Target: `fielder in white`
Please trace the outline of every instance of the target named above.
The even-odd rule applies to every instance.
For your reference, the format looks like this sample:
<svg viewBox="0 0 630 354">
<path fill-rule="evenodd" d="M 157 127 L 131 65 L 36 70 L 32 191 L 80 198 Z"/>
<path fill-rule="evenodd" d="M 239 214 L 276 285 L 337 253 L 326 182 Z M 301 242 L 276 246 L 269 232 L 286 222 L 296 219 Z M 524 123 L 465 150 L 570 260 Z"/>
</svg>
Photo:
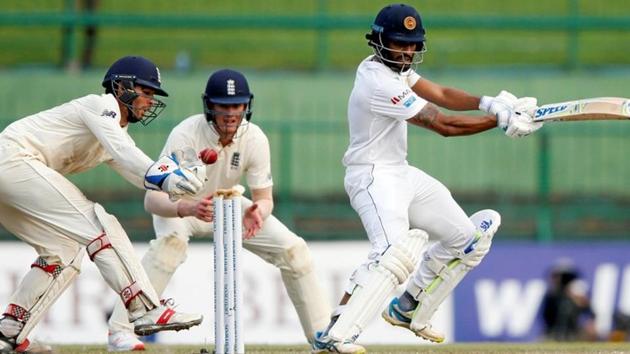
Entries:
<svg viewBox="0 0 630 354">
<path fill-rule="evenodd" d="M 442 86 L 419 76 L 413 69 L 426 50 L 424 30 L 419 13 L 410 5 L 396 4 L 387 6 L 380 11 L 366 37 L 374 53 L 359 64 L 348 106 L 350 143 L 343 159 L 346 170 L 344 184 L 352 206 L 360 216 L 372 247 L 366 261 L 353 274 L 339 307 L 334 312 L 327 331 L 318 335 L 313 346 L 313 352 L 365 353 L 365 349 L 354 342 L 364 328 L 382 308 L 383 304 L 398 285 L 403 284 L 411 276 L 404 293 L 391 301 L 383 316 L 389 323 L 409 329 L 422 338 L 437 342 L 443 341 L 445 336 L 430 327 L 429 321 L 438 306 L 468 271 L 478 265 L 489 250 L 491 239 L 500 224 L 500 214 L 491 210 L 479 211 L 469 218 L 452 197 L 448 189 L 440 182 L 407 162 L 407 130 L 410 125 L 426 128 L 444 136 L 470 135 L 498 127 L 511 137 L 525 136 L 540 128 L 541 124 L 532 122 L 532 118 L 523 112 L 535 107 L 537 100 L 530 98 L 518 99 L 504 90 L 496 97 L 476 97 L 460 90 Z M 437 105 L 455 111 L 479 109 L 491 114 L 482 116 L 449 115 L 439 112 Z M 437 242 L 423 252 L 429 237 Z"/>
<path fill-rule="evenodd" d="M 202 183 L 196 176 L 197 171 L 182 168 L 168 156 L 154 162 L 136 147 L 127 131 L 128 123 L 141 122 L 145 124 L 156 117 L 165 105 L 153 95 L 168 96 L 161 86 L 158 67 L 144 57 L 122 57 L 110 67 L 104 79 L 105 94 L 84 96 L 48 110 L 21 119 L 9 125 L 0 135 L 0 216 L 0 223 L 9 231 L 33 247 L 39 255 L 11 298 L 0 320 L 0 353 L 45 351 L 50 349 L 29 344 L 27 336 L 49 308 L 79 273 L 85 252 L 96 265 L 107 283 L 121 298 L 125 305 L 124 312 L 138 334 L 150 334 L 158 331 L 185 329 L 201 323 L 201 315 L 175 312 L 170 303 L 161 302 L 135 254 L 128 237 L 114 216 L 109 214 L 98 204 L 89 200 L 64 175 L 86 171 L 104 162 L 113 168 L 129 181 L 140 188 L 160 188 L 175 198 L 195 193 L 202 188 Z"/>
<path fill-rule="evenodd" d="M 297 312 L 306 337 L 310 343 L 316 332 L 324 329 L 328 322 L 330 307 L 316 277 L 310 252 L 304 240 L 292 232 L 271 214 L 273 209 L 272 180 L 269 142 L 262 130 L 255 124 L 250 122 L 252 95 L 245 77 L 237 71 L 226 69 L 213 73 L 208 80 L 203 98 L 204 113 L 188 117 L 172 130 L 163 150 L 164 155 L 179 151 L 192 151 L 199 152 L 206 148 L 212 148 L 218 152 L 218 159 L 214 164 L 206 166 L 206 183 L 200 198 L 186 198 L 173 202 L 164 192 L 148 191 L 145 198 L 145 209 L 153 214 L 153 222 L 156 235 L 142 261 L 143 266 L 158 293 L 162 293 L 179 265 L 185 260 L 190 237 L 210 236 L 213 231 L 212 195 L 215 190 L 234 187 L 245 176 L 253 200 L 243 197 L 243 247 L 279 268 L 288 294 Z M 144 344 L 135 336 L 124 312 L 124 307 L 119 302 L 110 320 L 109 349 L 113 351 L 126 350 L 143 350 Z"/>
</svg>

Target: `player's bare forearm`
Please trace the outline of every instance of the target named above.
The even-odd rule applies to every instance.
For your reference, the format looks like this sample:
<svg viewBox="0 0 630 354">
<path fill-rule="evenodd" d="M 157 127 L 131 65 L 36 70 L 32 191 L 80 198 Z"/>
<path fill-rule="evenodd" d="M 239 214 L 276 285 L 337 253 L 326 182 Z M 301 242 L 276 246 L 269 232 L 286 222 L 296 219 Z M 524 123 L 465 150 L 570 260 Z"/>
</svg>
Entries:
<svg viewBox="0 0 630 354">
<path fill-rule="evenodd" d="M 472 95 L 460 89 L 442 86 L 427 79 L 421 78 L 411 89 L 419 96 L 441 107 L 456 111 L 478 110 L 480 101 L 480 97 Z"/>
<path fill-rule="evenodd" d="M 151 190 L 146 192 L 144 202 L 144 206 L 146 211 L 152 214 L 158 215 L 164 217 L 178 217 L 178 202 L 174 202 L 170 200 L 168 194 L 160 191 L 155 191 Z"/>
<path fill-rule="evenodd" d="M 274 205 L 272 187 L 268 187 L 261 189 L 252 189 L 252 201 L 257 205 L 263 220 L 267 218 L 272 213 Z"/>
<path fill-rule="evenodd" d="M 172 218 L 177 217 L 184 217 L 193 216 L 202 221 L 211 222 L 213 219 L 212 196 L 211 194 L 200 200 L 195 200 L 181 199 L 177 201 L 170 200 L 168 194 L 160 191 L 148 191 L 145 195 L 145 199 L 144 203 L 146 211 L 159 216 Z"/>
<path fill-rule="evenodd" d="M 413 117 L 407 120 L 411 124 L 426 128 L 434 131 L 443 136 L 455 136 L 470 135 L 485 131 L 496 127 L 496 117 L 489 115 L 485 116 L 447 115 L 441 113 L 435 105 L 431 103 L 427 103 L 420 112 Z"/>
</svg>

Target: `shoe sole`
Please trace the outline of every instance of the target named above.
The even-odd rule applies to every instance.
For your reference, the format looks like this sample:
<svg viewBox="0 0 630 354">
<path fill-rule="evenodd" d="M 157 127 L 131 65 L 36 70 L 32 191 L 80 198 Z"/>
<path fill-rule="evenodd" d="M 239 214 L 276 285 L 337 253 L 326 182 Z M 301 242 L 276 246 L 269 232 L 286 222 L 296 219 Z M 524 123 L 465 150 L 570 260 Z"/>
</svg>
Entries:
<svg viewBox="0 0 630 354">
<path fill-rule="evenodd" d="M 337 351 L 333 351 L 325 349 L 319 349 L 317 350 L 311 350 L 311 354 L 318 354 L 335 353 L 341 353 Z M 359 350 L 352 353 L 350 354 L 366 354 L 367 352 L 364 348 L 363 350 Z"/>
<path fill-rule="evenodd" d="M 165 331 L 178 331 L 188 329 L 194 326 L 198 325 L 202 322 L 202 318 L 184 323 L 177 323 L 161 325 L 142 325 L 134 328 L 134 332 L 136 335 L 143 336 L 150 335 L 158 332 Z"/>
<path fill-rule="evenodd" d="M 383 319 L 387 322 L 394 326 L 402 327 L 403 328 L 410 329 L 410 324 L 406 322 L 403 322 L 395 318 L 390 316 L 388 312 L 388 308 L 381 313 Z"/>
<path fill-rule="evenodd" d="M 429 337 L 411 329 L 409 323 L 404 322 L 400 321 L 395 318 L 391 317 L 385 309 L 382 314 L 382 318 L 391 325 L 401 327 L 409 330 L 413 332 L 416 336 L 428 341 L 436 343 L 442 343 L 444 340 L 444 338 Z"/>
<path fill-rule="evenodd" d="M 119 348 L 108 346 L 108 352 L 116 352 L 135 351 L 145 351 L 146 348 L 145 348 L 144 344 L 138 344 L 131 348 L 132 349 L 126 348 Z"/>
</svg>

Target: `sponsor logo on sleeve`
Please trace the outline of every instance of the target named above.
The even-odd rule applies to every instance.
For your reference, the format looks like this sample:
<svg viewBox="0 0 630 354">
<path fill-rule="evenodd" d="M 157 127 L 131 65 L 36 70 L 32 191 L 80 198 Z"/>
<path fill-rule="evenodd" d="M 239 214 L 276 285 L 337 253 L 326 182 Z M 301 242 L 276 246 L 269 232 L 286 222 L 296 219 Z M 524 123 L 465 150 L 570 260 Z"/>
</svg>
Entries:
<svg viewBox="0 0 630 354">
<path fill-rule="evenodd" d="M 101 116 L 106 117 L 116 118 L 117 113 L 114 111 L 107 109 L 105 109 L 101 114 Z"/>
<path fill-rule="evenodd" d="M 406 108 L 408 108 L 416 101 L 416 97 L 414 96 L 412 96 L 408 98 L 403 104 Z"/>
<path fill-rule="evenodd" d="M 391 97 L 390 99 L 391 103 L 395 105 L 399 103 L 409 96 L 411 93 L 412 92 L 411 89 L 406 89 L 400 94 L 396 96 Z M 412 101 L 410 104 L 413 103 Z"/>
</svg>

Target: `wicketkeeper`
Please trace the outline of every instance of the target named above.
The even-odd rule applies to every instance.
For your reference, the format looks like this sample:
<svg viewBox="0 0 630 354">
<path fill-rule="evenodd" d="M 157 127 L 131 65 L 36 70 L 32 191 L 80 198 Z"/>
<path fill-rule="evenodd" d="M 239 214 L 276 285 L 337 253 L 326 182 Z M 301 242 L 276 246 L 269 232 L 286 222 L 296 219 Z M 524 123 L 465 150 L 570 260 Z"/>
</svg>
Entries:
<svg viewBox="0 0 630 354">
<path fill-rule="evenodd" d="M 108 70 L 102 83 L 106 94 L 84 96 L 61 105 L 21 119 L 9 125 L 0 135 L 0 223 L 9 231 L 33 247 L 39 255 L 11 298 L 0 320 L 0 353 L 41 350 L 30 345 L 27 337 L 49 308 L 79 273 L 85 252 L 96 265 L 107 283 L 120 297 L 123 306 L 123 316 L 129 320 L 137 334 L 150 334 L 158 331 L 186 329 L 202 322 L 201 315 L 176 312 L 172 308 L 172 301 L 161 302 L 135 254 L 128 237 L 114 216 L 107 213 L 102 206 L 88 199 L 65 175 L 86 171 L 105 162 L 138 188 L 160 189 L 175 199 L 187 194 L 194 194 L 202 188 L 202 183 L 196 176 L 204 167 L 182 168 L 170 157 L 166 156 L 155 162 L 137 148 L 127 131 L 129 123 L 141 122 L 145 125 L 158 116 L 165 106 L 155 95 L 168 96 L 161 86 L 160 72 L 152 62 L 142 57 L 128 56 L 118 60 Z"/>
</svg>

